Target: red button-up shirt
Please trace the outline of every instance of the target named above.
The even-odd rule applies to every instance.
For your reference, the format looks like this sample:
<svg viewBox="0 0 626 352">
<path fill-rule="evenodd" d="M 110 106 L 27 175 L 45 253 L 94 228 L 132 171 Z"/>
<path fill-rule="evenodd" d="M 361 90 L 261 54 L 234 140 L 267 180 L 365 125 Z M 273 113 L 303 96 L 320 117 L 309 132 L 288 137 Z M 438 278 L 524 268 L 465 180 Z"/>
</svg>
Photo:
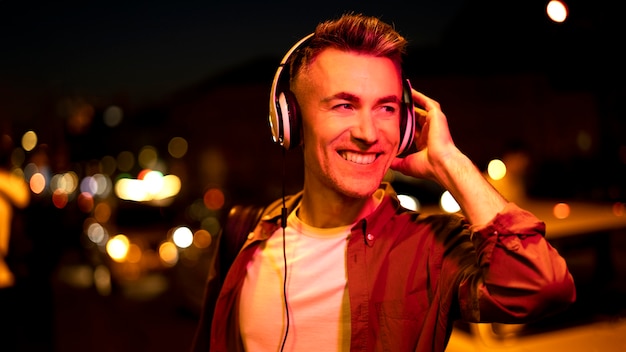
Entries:
<svg viewBox="0 0 626 352">
<path fill-rule="evenodd" d="M 474 230 L 461 216 L 445 214 L 424 216 L 401 207 L 390 185 L 382 185 L 387 189 L 383 201 L 373 213 L 356 223 L 348 239 L 346 261 L 351 317 L 351 351 L 444 351 L 456 319 L 474 322 L 525 323 L 562 310 L 575 300 L 575 285 L 564 260 L 545 239 L 545 225 L 530 213 L 510 202 L 487 226 Z M 193 351 L 243 351 L 238 322 L 238 298 L 246 273 L 246 266 L 258 245 L 267 239 L 280 225 L 282 200 L 266 209 L 266 214 L 246 242 L 231 267 L 222 285 L 216 270 L 211 271 L 205 295 L 204 309 L 193 346 Z M 300 194 L 288 198 L 287 207 L 289 212 L 299 201 Z"/>
</svg>

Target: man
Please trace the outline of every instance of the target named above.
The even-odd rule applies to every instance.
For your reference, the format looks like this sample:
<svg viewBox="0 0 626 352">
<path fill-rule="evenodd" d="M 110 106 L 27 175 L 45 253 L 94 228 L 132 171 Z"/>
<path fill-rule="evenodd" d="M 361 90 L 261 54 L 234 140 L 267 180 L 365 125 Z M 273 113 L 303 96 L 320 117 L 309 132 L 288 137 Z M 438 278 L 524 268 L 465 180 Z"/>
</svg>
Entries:
<svg viewBox="0 0 626 352">
<path fill-rule="evenodd" d="M 564 309 L 575 299 L 574 283 L 563 259 L 544 239 L 545 225 L 529 213 L 504 199 L 484 178 L 471 161 L 457 149 L 449 133 L 446 118 L 437 102 L 405 85 L 400 62 L 407 42 L 391 26 L 372 17 L 349 13 L 336 20 L 319 24 L 314 34 L 291 49 L 276 76 L 288 75 L 289 89 L 279 93 L 282 76 L 275 80 L 271 96 L 277 95 L 276 111 L 272 111 L 272 126 L 275 139 L 285 147 L 301 146 L 304 154 L 304 184 L 302 192 L 270 205 L 239 253 L 225 278 L 212 274 L 207 287 L 204 310 L 193 347 L 197 351 L 349 351 L 444 351 L 456 318 L 472 322 L 527 322 Z M 409 176 L 435 180 L 450 191 L 460 205 L 464 216 L 448 215 L 421 216 L 401 207 L 392 188 L 382 180 L 390 168 Z M 400 159 L 397 155 L 405 149 L 403 126 L 410 125 L 412 114 L 421 111 L 405 100 L 406 93 L 426 112 L 416 114 L 415 144 L 418 151 Z"/>
</svg>

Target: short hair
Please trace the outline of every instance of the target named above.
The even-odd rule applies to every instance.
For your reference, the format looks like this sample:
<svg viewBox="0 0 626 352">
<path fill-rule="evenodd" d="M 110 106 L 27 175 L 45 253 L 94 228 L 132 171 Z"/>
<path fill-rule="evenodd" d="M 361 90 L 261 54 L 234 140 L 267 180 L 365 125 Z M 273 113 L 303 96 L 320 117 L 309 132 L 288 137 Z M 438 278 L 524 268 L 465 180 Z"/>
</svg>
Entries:
<svg viewBox="0 0 626 352">
<path fill-rule="evenodd" d="M 390 59 L 401 67 L 403 57 L 406 52 L 407 40 L 395 30 L 393 26 L 376 17 L 353 13 L 347 13 L 336 19 L 326 21 L 318 24 L 312 37 L 299 49 L 291 55 L 289 64 L 289 75 L 293 79 L 317 57 L 319 53 L 328 48 L 333 48 L 348 52 L 352 52 L 379 57 L 385 57 Z"/>
</svg>

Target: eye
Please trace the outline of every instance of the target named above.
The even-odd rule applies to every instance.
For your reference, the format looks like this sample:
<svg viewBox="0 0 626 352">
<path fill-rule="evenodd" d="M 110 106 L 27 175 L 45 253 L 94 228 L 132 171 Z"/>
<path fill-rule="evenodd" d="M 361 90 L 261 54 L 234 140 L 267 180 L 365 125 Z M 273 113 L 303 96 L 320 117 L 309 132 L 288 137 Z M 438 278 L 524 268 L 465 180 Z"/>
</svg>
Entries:
<svg viewBox="0 0 626 352">
<path fill-rule="evenodd" d="M 385 105 L 380 105 L 378 109 L 379 113 L 381 117 L 383 116 L 390 117 L 394 116 L 397 112 L 399 108 L 396 104 L 387 104 Z"/>
<path fill-rule="evenodd" d="M 385 105 L 381 107 L 381 109 L 389 113 L 393 113 L 397 110 L 396 107 L 397 106 L 389 105 Z"/>
<path fill-rule="evenodd" d="M 352 104 L 348 103 L 341 103 L 343 104 L 338 104 L 333 107 L 334 110 L 342 111 L 347 110 L 354 110 L 354 106 Z"/>
</svg>

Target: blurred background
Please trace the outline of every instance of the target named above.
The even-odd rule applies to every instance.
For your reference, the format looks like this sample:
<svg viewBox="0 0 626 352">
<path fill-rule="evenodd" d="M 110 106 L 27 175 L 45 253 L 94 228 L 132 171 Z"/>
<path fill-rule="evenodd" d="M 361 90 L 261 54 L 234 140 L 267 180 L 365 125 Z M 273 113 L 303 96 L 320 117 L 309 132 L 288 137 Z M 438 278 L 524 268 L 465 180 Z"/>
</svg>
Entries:
<svg viewBox="0 0 626 352">
<path fill-rule="evenodd" d="M 284 1 L 172 2 L 164 1 L 65 1 L 49 2 L 0 0 L 0 297 L 3 325 L 0 341 L 1 351 L 186 351 L 190 345 L 215 237 L 233 204 L 263 204 L 300 189 L 302 181 L 300 151 L 284 152 L 272 142 L 268 122 L 269 91 L 275 70 L 285 52 L 320 22 L 351 10 L 377 16 L 393 24 L 411 42 L 404 68 L 414 87 L 442 103 L 455 142 L 507 197 L 544 216 L 555 245 L 568 260 L 579 286 L 580 300 L 571 311 L 530 330 L 544 332 L 600 321 L 623 321 L 625 309 L 626 255 L 626 138 L 624 26 L 616 3 L 606 0 L 521 1 L 469 0 L 311 2 L 297 5 Z M 457 210 L 445 207 L 446 192 L 430 182 L 389 174 L 389 179 L 410 205 L 425 212 Z M 611 344 L 621 351 L 626 349 L 623 339 Z"/>
</svg>

